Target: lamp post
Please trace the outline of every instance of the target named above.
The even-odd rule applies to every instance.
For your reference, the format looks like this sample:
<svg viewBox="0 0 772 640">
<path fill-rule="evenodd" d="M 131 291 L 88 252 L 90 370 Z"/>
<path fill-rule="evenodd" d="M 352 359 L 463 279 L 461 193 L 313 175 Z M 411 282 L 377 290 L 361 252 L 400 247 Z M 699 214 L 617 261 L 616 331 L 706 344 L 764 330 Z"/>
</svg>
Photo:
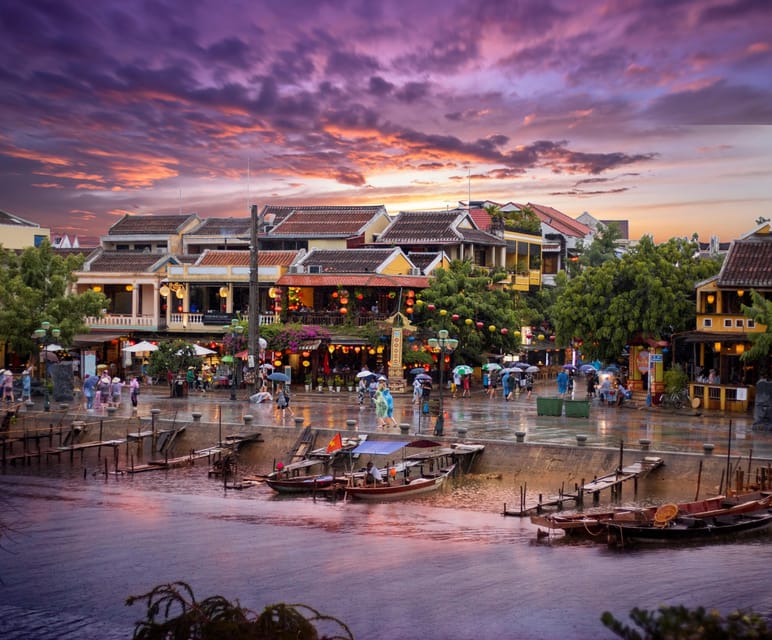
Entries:
<svg viewBox="0 0 772 640">
<path fill-rule="evenodd" d="M 451 352 L 457 348 L 458 344 L 458 339 L 450 338 L 447 330 L 443 329 L 437 332 L 437 338 L 430 338 L 428 342 L 429 347 L 433 350 L 439 349 L 440 356 L 439 361 L 439 413 L 435 425 L 434 435 L 442 436 L 444 427 L 444 407 L 443 403 L 445 354 Z"/>
<path fill-rule="evenodd" d="M 48 371 L 47 366 L 48 352 L 48 348 L 51 343 L 50 338 L 58 339 L 61 333 L 60 329 L 51 327 L 51 323 L 47 321 L 43 321 L 40 327 L 34 331 L 35 336 L 43 345 L 41 361 L 42 359 L 44 396 L 44 411 L 50 411 L 50 400 L 48 386 Z"/>
<path fill-rule="evenodd" d="M 237 370 L 236 366 L 237 338 L 244 333 L 244 327 L 240 325 L 238 320 L 234 318 L 231 322 L 231 324 L 224 327 L 226 335 L 230 336 L 230 343 L 231 347 L 230 351 L 231 359 L 231 363 L 233 370 L 231 378 L 230 393 L 230 400 L 236 400 L 236 386 Z"/>
</svg>

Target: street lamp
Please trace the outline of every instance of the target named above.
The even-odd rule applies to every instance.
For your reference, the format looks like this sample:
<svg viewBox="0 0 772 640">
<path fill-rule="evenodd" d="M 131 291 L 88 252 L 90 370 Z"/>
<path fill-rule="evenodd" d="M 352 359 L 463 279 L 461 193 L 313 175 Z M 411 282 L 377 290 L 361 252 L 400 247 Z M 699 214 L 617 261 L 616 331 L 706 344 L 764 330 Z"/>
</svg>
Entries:
<svg viewBox="0 0 772 640">
<path fill-rule="evenodd" d="M 237 341 L 238 337 L 244 333 L 244 326 L 240 325 L 238 319 L 234 318 L 231 322 L 231 324 L 224 327 L 226 335 L 230 336 L 231 354 L 231 364 L 233 369 L 231 379 L 231 385 L 230 400 L 236 400 L 236 384 L 237 372 L 236 363 Z"/>
<path fill-rule="evenodd" d="M 48 348 L 51 343 L 50 338 L 58 339 L 61 334 L 60 329 L 51 327 L 51 323 L 47 321 L 43 321 L 40 327 L 34 331 L 35 338 L 43 344 L 42 355 L 40 359 L 42 361 L 43 375 L 44 399 L 44 411 L 50 411 L 50 402 L 48 386 L 48 371 L 47 367 L 48 361 Z"/>
<path fill-rule="evenodd" d="M 444 427 L 444 416 L 443 397 L 445 354 L 451 352 L 457 348 L 458 344 L 458 339 L 450 338 L 447 330 L 443 329 L 437 332 L 437 338 L 430 338 L 428 342 L 429 347 L 433 350 L 439 349 L 440 354 L 439 363 L 439 413 L 435 425 L 434 435 L 442 436 Z"/>
</svg>

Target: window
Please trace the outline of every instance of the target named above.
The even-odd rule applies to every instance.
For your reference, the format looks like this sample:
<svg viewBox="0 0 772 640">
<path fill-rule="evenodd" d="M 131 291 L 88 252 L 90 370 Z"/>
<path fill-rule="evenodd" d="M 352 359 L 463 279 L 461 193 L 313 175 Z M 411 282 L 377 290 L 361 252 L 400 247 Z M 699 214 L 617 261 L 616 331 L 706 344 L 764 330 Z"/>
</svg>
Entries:
<svg viewBox="0 0 772 640">
<path fill-rule="evenodd" d="M 723 324 L 724 328 L 732 328 L 732 320 L 730 319 L 724 319 Z"/>
<path fill-rule="evenodd" d="M 737 319 L 735 322 L 735 327 L 739 328 L 743 328 L 744 326 L 744 320 L 742 319 Z"/>
<path fill-rule="evenodd" d="M 703 321 L 703 327 L 706 328 L 711 328 L 712 326 L 712 319 L 710 318 L 704 318 Z"/>
<path fill-rule="evenodd" d="M 751 319 L 748 319 L 747 322 L 747 328 L 755 328 L 755 321 Z"/>
</svg>

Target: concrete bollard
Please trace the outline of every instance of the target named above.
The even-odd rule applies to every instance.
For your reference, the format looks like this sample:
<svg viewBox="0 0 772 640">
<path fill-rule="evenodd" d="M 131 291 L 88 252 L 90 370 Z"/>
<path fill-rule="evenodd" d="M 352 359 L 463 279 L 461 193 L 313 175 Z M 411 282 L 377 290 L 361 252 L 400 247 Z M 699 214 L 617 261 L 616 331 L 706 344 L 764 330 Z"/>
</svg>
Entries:
<svg viewBox="0 0 772 640">
<path fill-rule="evenodd" d="M 519 442 L 524 442 L 526 436 L 526 432 L 524 431 L 517 431 L 516 433 L 515 431 L 516 441 Z"/>
<path fill-rule="evenodd" d="M 304 423 L 304 418 L 299 416 L 294 417 L 295 427 L 299 428 L 303 427 Z"/>
<path fill-rule="evenodd" d="M 200 412 L 192 412 L 192 418 L 194 422 L 200 422 L 202 417 L 202 413 Z"/>
<path fill-rule="evenodd" d="M 409 433 L 410 428 L 410 424 L 408 423 L 400 423 L 399 425 L 400 431 L 402 435 L 408 435 Z"/>
<path fill-rule="evenodd" d="M 456 431 L 457 435 L 462 442 L 464 440 L 468 430 L 464 427 L 459 427 Z"/>
<path fill-rule="evenodd" d="M 651 441 L 650 439 L 642 438 L 639 441 L 640 449 L 643 451 L 647 451 L 650 449 Z"/>
<path fill-rule="evenodd" d="M 705 454 L 706 455 L 710 455 L 714 452 L 715 445 L 711 443 L 704 443 L 703 446 L 703 450 Z"/>
<path fill-rule="evenodd" d="M 108 417 L 114 417 L 116 413 L 118 408 L 114 406 L 108 406 L 107 409 L 107 413 Z"/>
<path fill-rule="evenodd" d="M 243 415 L 243 421 L 246 427 L 251 425 L 253 420 L 253 416 L 250 414 L 247 414 Z"/>
<path fill-rule="evenodd" d="M 353 430 L 356 426 L 356 420 L 352 419 L 347 419 L 346 421 L 347 429 L 349 430 Z"/>
<path fill-rule="evenodd" d="M 585 446 L 587 439 L 587 435 L 581 434 L 577 434 L 576 437 L 577 445 L 580 446 Z"/>
</svg>

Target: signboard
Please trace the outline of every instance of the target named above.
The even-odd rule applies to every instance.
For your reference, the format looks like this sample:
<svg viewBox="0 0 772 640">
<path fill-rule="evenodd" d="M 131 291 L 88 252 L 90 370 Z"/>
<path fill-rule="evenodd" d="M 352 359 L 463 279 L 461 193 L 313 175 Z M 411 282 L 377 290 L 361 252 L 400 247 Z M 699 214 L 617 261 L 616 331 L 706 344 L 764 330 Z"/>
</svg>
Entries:
<svg viewBox="0 0 772 640">
<path fill-rule="evenodd" d="M 663 358 L 662 354 L 651 354 L 650 358 L 652 363 L 662 362 Z"/>
<path fill-rule="evenodd" d="M 741 401 L 745 401 L 748 399 L 747 396 L 747 388 L 737 388 L 736 391 L 736 400 Z"/>
<path fill-rule="evenodd" d="M 230 324 L 233 317 L 233 314 L 218 312 L 205 312 L 202 317 L 202 323 L 206 325 L 223 325 Z"/>
<path fill-rule="evenodd" d="M 640 373 L 647 373 L 649 366 L 649 357 L 650 355 L 648 351 L 643 350 L 638 353 L 636 360 L 636 364 L 637 368 Z"/>
</svg>

